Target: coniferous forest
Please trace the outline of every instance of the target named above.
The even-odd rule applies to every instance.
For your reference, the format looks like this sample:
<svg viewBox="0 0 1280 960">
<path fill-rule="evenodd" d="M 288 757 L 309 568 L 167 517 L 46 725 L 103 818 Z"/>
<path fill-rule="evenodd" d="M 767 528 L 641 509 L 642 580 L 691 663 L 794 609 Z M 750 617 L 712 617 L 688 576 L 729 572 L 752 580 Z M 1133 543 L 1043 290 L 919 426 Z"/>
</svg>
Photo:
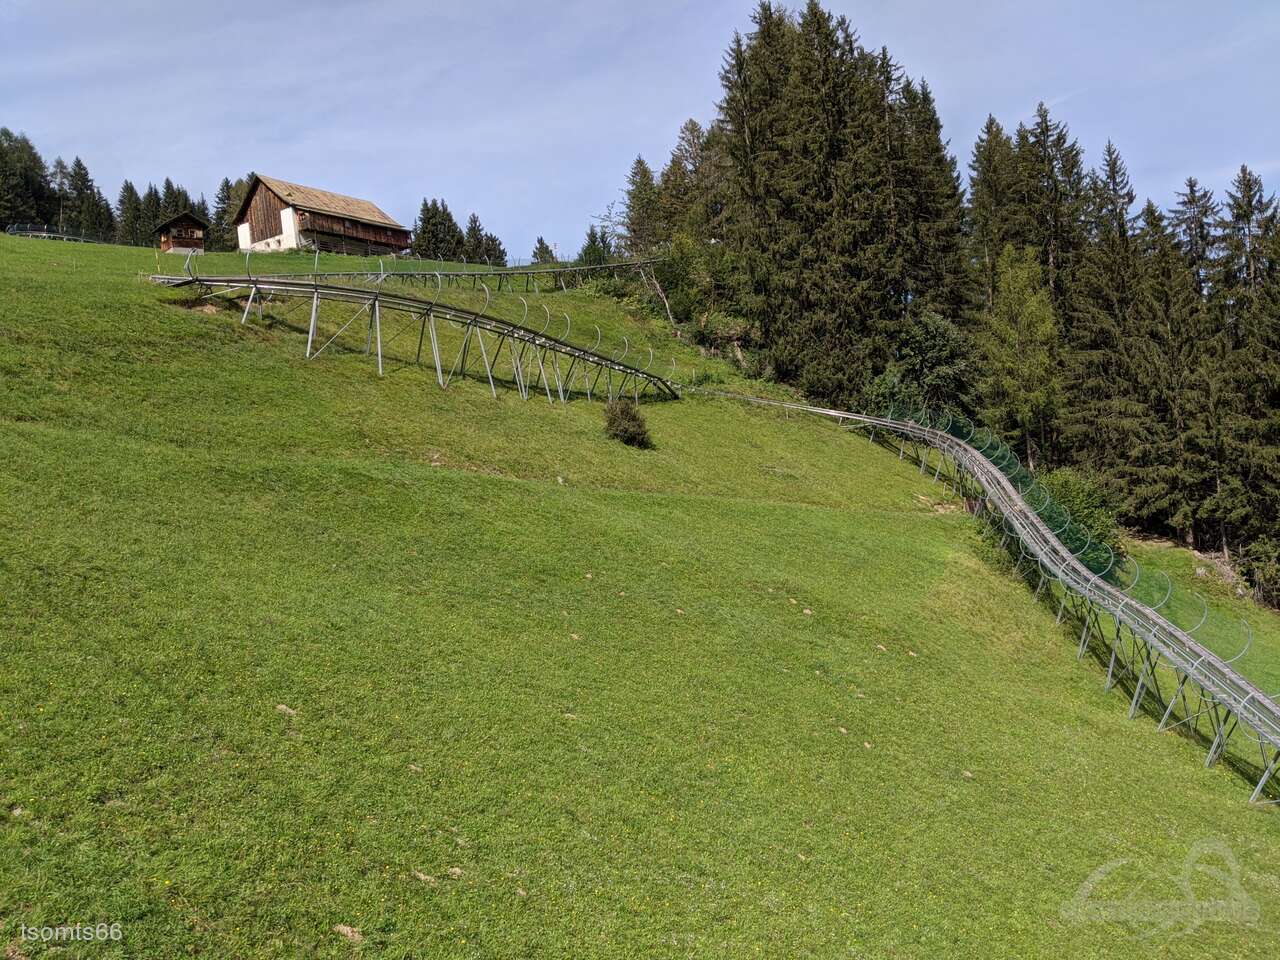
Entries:
<svg viewBox="0 0 1280 960">
<path fill-rule="evenodd" d="M 1171 209 L 1138 199 L 1118 148 L 1107 142 L 1094 169 L 1086 168 L 1084 149 L 1044 104 L 1010 129 L 991 116 L 967 155 L 967 183 L 942 131 L 931 90 L 883 50 L 863 48 L 851 24 L 812 2 L 798 13 L 764 1 L 757 7 L 749 34 L 733 36 L 721 66 L 722 96 L 710 127 L 686 121 L 667 164 L 657 174 L 640 158 L 628 176 L 621 242 L 631 254 L 661 248 L 671 255 L 656 271 L 670 312 L 692 337 L 757 373 L 796 385 L 812 398 L 851 409 L 952 408 L 998 429 L 1028 465 L 1045 472 L 1066 468 L 1098 485 L 1128 527 L 1227 555 L 1271 603 L 1280 599 L 1280 237 L 1275 197 L 1245 165 L 1218 197 L 1190 175 Z"/>
</svg>

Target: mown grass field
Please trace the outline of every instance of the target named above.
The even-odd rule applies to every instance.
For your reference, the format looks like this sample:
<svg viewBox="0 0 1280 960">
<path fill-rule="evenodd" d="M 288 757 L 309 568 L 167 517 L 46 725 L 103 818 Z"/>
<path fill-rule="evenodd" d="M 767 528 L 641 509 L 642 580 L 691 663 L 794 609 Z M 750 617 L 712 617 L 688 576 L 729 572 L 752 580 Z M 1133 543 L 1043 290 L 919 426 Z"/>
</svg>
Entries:
<svg viewBox="0 0 1280 960">
<path fill-rule="evenodd" d="M 644 407 L 658 449 L 641 453 L 604 439 L 600 404 L 547 405 L 467 380 L 440 391 L 428 371 L 393 362 L 379 381 L 356 333 L 345 350 L 304 362 L 298 317 L 241 327 L 237 311 L 189 309 L 137 276 L 155 269 L 151 252 L 0 238 L 0 940 L 14 957 L 46 954 L 19 926 L 120 921 L 121 943 L 67 948 L 60 956 L 409 957 L 1026 957 L 1253 956 L 1280 937 L 1280 823 L 1227 768 L 1204 769 L 1199 746 L 1127 715 L 1052 616 L 990 558 L 972 523 L 906 462 L 824 424 L 699 398 Z M 1161 903 L 1186 897 L 1176 880 L 1193 848 L 1208 841 L 1230 852 L 1258 920 L 1158 930 L 1150 923 L 1081 922 L 1062 911 L 1096 869 L 1123 859 L 1096 896 Z M 546 298 L 585 323 L 730 377 L 615 302 L 576 292 Z M 1202 897 L 1227 895 L 1196 874 Z"/>
</svg>

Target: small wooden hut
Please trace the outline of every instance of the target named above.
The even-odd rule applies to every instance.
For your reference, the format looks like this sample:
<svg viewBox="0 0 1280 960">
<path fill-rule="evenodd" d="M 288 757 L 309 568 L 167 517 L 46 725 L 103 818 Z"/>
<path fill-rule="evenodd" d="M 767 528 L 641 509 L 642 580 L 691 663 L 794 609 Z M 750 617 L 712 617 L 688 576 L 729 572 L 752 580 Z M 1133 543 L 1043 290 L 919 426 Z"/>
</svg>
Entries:
<svg viewBox="0 0 1280 960">
<path fill-rule="evenodd" d="M 209 227 L 209 223 L 189 209 L 164 221 L 155 228 L 153 234 L 159 237 L 159 247 L 162 252 L 180 254 L 203 253 L 206 233 Z"/>
</svg>

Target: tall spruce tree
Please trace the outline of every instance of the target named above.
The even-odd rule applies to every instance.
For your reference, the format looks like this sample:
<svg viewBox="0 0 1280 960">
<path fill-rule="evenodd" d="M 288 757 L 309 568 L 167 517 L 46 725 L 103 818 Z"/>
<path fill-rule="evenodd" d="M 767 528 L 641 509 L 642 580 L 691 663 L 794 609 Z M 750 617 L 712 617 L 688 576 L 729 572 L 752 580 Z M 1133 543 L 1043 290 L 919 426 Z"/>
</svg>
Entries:
<svg viewBox="0 0 1280 960">
<path fill-rule="evenodd" d="M 215 196 L 210 230 L 211 250 L 235 250 L 238 244 L 232 219 L 236 212 L 232 197 L 232 184 L 229 178 L 225 177 L 220 182 Z"/>
<path fill-rule="evenodd" d="M 1133 441 L 1119 475 L 1125 480 L 1124 512 L 1128 520 L 1163 533 L 1169 532 L 1188 545 L 1198 544 L 1198 506 L 1205 497 L 1212 472 L 1200 431 L 1203 425 L 1205 386 L 1205 310 L 1194 268 L 1180 249 L 1176 234 L 1154 203 L 1146 202 L 1135 238 L 1138 265 L 1135 288 L 1133 322 L 1129 327 L 1126 348 L 1137 406 L 1134 418 Z"/>
<path fill-rule="evenodd" d="M 553 249 L 540 234 L 536 240 L 531 259 L 533 264 L 550 264 L 556 262 L 556 258 Z"/>
<path fill-rule="evenodd" d="M 584 243 L 577 257 L 577 263 L 588 266 L 605 265 L 611 261 L 613 254 L 612 239 L 605 228 L 598 228 L 592 223 L 588 228 Z"/>
<path fill-rule="evenodd" d="M 0 229 L 14 223 L 56 223 L 58 201 L 49 181 L 49 175 L 43 160 L 29 139 L 0 126 Z"/>
<path fill-rule="evenodd" d="M 140 218 L 142 234 L 146 243 L 151 242 L 154 229 L 164 218 L 161 196 L 154 184 L 149 183 L 143 194 L 140 209 Z"/>
<path fill-rule="evenodd" d="M 1049 447 L 1055 428 L 1061 393 L 1057 322 L 1047 284 L 1043 279 L 1039 253 L 1033 248 L 1016 249 L 1010 244 L 1005 247 L 997 261 L 996 295 L 992 310 L 987 314 L 985 334 L 982 339 L 983 358 L 978 387 L 982 418 L 988 426 L 1001 433 L 1014 448 L 1021 451 L 1025 465 L 1034 468 L 1039 458 L 1038 452 Z"/>
<path fill-rule="evenodd" d="M 110 239 L 114 233 L 114 215 L 110 204 L 95 184 L 84 162 L 77 156 L 71 166 L 69 176 L 69 215 L 65 218 L 69 229 L 99 239 Z"/>
<path fill-rule="evenodd" d="M 1245 540 L 1260 545 L 1262 556 L 1277 557 L 1276 547 L 1280 545 L 1280 225 L 1277 221 L 1278 212 L 1274 199 L 1258 239 L 1259 279 L 1256 308 L 1242 332 L 1241 363 L 1238 369 L 1246 374 L 1244 405 L 1245 416 L 1241 431 L 1249 440 L 1245 459 L 1245 477 L 1250 496 L 1249 522 L 1243 532 Z M 1272 570 L 1269 583 L 1257 582 L 1260 592 L 1267 591 L 1272 603 L 1280 594 L 1280 583 L 1273 578 L 1278 571 Z"/>
<path fill-rule="evenodd" d="M 143 244 L 141 218 L 141 197 L 135 187 L 129 180 L 124 180 L 118 196 L 116 210 L 116 228 L 115 241 L 120 244 L 138 246 Z"/>
<path fill-rule="evenodd" d="M 1196 278 L 1198 289 L 1202 297 L 1207 296 L 1209 268 L 1214 256 L 1215 226 L 1219 213 L 1219 209 L 1211 191 L 1201 188 L 1195 177 L 1188 177 L 1185 183 L 1186 190 L 1177 193 L 1177 203 L 1172 219 L 1172 224 L 1184 254 Z"/>
<path fill-rule="evenodd" d="M 175 215 L 180 212 L 180 199 L 177 188 L 172 180 L 166 177 L 161 188 L 161 211 L 164 219 Z"/>
<path fill-rule="evenodd" d="M 1260 177 L 1243 165 L 1227 191 L 1218 225 L 1217 254 L 1212 270 L 1211 310 L 1218 337 L 1224 400 L 1223 457 L 1226 480 L 1212 500 L 1213 513 L 1220 523 L 1224 552 L 1274 529 L 1280 511 L 1280 425 L 1277 415 L 1280 387 L 1280 318 L 1269 310 L 1279 265 L 1274 259 L 1278 204 L 1267 192 Z"/>
<path fill-rule="evenodd" d="M 460 260 L 464 251 L 464 235 L 444 200 L 424 199 L 413 232 L 412 250 L 419 257 L 452 261 Z"/>
<path fill-rule="evenodd" d="M 902 110 L 906 127 L 905 160 L 907 217 L 910 224 L 907 270 L 908 295 L 912 316 L 929 311 L 952 321 L 970 310 L 971 288 L 965 262 L 964 235 L 964 202 L 955 158 L 949 153 L 931 90 L 926 82 L 914 83 L 906 81 L 902 89 Z"/>
<path fill-rule="evenodd" d="M 1074 290 L 1067 307 L 1066 363 L 1067 380 L 1063 419 L 1065 440 L 1074 462 L 1084 464 L 1094 473 L 1102 476 L 1118 494 L 1119 473 L 1137 436 L 1135 420 L 1140 414 L 1128 351 L 1133 340 L 1137 260 L 1131 234 L 1134 194 L 1125 163 L 1112 142 L 1106 143 L 1102 168 L 1090 175 L 1086 213 L 1087 242 L 1079 259 Z"/>
<path fill-rule="evenodd" d="M 1064 123 L 1053 120 L 1046 105 L 1040 102 L 1032 125 L 1019 125 L 1015 137 L 1015 156 L 1018 175 L 1018 200 L 1011 240 L 1020 245 L 1033 247 L 1039 251 L 1050 296 L 1061 317 L 1069 312 L 1070 287 L 1077 261 L 1085 243 L 1083 224 L 1086 199 L 1086 179 L 1081 148 Z"/>
<path fill-rule="evenodd" d="M 660 220 L 659 239 L 668 243 L 677 232 L 688 231 L 701 233 L 707 219 L 705 209 L 699 210 L 700 187 L 698 178 L 703 171 L 703 160 L 707 135 L 696 120 L 688 119 L 680 128 L 676 145 L 658 180 L 658 201 Z"/>
<path fill-rule="evenodd" d="M 979 294 L 983 309 L 990 311 L 994 302 L 998 258 L 1006 243 L 1012 241 L 1018 191 L 1018 176 L 1015 164 L 1013 141 L 994 117 L 989 115 L 973 149 L 969 166 L 970 178 L 968 214 L 972 247 L 971 257 L 978 277 Z"/>
<path fill-rule="evenodd" d="M 60 229 L 64 227 L 67 215 L 71 208 L 71 174 L 70 169 L 62 157 L 57 156 L 50 167 L 50 183 L 57 200 L 57 218 L 56 222 Z"/>
<path fill-rule="evenodd" d="M 658 188 L 652 169 L 642 156 L 636 156 L 628 175 L 623 219 L 624 235 L 622 239 L 627 252 L 634 256 L 649 253 L 660 240 L 662 231 L 660 199 Z"/>
<path fill-rule="evenodd" d="M 507 266 L 507 253 L 505 247 L 496 235 L 486 231 L 483 236 L 482 245 L 482 259 L 492 266 Z"/>
<path fill-rule="evenodd" d="M 468 219 L 463 238 L 462 254 L 468 262 L 482 262 L 485 255 L 485 231 L 478 215 L 473 212 Z"/>
<path fill-rule="evenodd" d="M 77 155 L 70 166 L 68 181 L 68 194 L 64 218 L 65 228 L 76 233 L 89 233 L 96 218 L 96 208 L 97 200 L 96 187 L 85 164 Z"/>
<path fill-rule="evenodd" d="M 724 238 L 733 248 L 738 278 L 735 296 L 741 312 L 756 332 L 752 339 L 767 350 L 774 345 L 794 313 L 787 305 L 786 286 L 793 269 L 785 259 L 778 218 L 781 206 L 777 191 L 782 139 L 788 129 L 787 103 L 783 96 L 795 41 L 795 27 L 785 11 L 771 3 L 761 2 L 752 15 L 753 31 L 746 37 L 735 34 L 722 66 L 721 81 L 724 93 L 719 112 L 719 143 L 726 175 L 723 218 Z"/>
<path fill-rule="evenodd" d="M 833 187 L 846 113 L 846 99 L 840 82 L 845 68 L 839 24 L 816 3 L 809 3 L 796 23 L 786 25 L 794 37 L 787 47 L 786 80 L 778 94 L 786 109 L 778 122 L 773 179 L 769 187 L 776 192 L 776 209 L 769 210 L 769 230 L 761 237 L 769 246 L 760 251 L 775 262 L 779 269 L 767 307 L 773 317 L 763 327 L 771 362 L 783 377 L 795 378 L 812 395 L 830 397 L 849 393 L 849 368 L 841 363 L 843 332 L 839 323 L 837 300 L 844 291 L 831 281 L 845 247 L 837 234 L 836 197 Z"/>
</svg>

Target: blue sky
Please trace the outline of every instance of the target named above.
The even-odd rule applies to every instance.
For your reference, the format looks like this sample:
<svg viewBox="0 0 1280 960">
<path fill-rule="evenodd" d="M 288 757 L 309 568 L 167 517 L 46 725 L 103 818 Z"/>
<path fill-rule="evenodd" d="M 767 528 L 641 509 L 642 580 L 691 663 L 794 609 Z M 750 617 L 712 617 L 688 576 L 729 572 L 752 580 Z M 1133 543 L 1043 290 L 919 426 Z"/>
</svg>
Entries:
<svg viewBox="0 0 1280 960">
<path fill-rule="evenodd" d="M 113 199 L 123 177 L 140 185 L 167 176 L 210 198 L 220 178 L 253 170 L 370 199 L 409 224 L 423 196 L 443 196 L 460 220 L 473 209 L 516 257 L 527 257 L 537 233 L 572 253 L 591 218 L 616 199 L 636 153 L 661 166 L 682 120 L 714 116 L 720 57 L 735 28 L 747 30 L 752 4 L 715 1 L 430 4 L 413 2 L 203 3 L 0 0 L 0 124 L 28 133 L 45 157 L 82 155 L 99 184 Z M 868 47 L 886 44 L 912 76 L 924 76 L 934 89 L 946 134 L 963 164 L 989 111 L 1012 129 L 1043 98 L 1069 124 L 1093 163 L 1110 136 L 1126 158 L 1138 193 L 1168 204 L 1188 173 L 1220 192 L 1242 161 L 1261 173 L 1271 189 L 1280 187 L 1280 123 L 1276 122 L 1274 61 L 1280 34 L 1280 4 L 1268 2 L 1003 2 L 833 2 L 829 8 L 848 15 Z"/>
</svg>

